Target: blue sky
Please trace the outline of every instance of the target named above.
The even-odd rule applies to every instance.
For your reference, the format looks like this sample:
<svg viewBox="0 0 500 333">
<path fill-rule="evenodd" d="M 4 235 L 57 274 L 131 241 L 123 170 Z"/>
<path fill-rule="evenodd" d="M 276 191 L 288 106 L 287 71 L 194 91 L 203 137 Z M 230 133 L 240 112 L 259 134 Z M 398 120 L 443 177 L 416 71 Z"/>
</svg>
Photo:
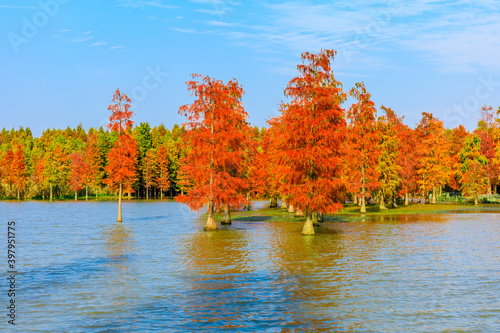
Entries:
<svg viewBox="0 0 500 333">
<path fill-rule="evenodd" d="M 460 1 L 323 1 L 161 0 L 0 0 L 0 127 L 30 127 L 37 136 L 46 128 L 76 127 L 80 121 L 86 129 L 107 124 L 112 93 L 118 87 L 132 98 L 136 123 L 147 121 L 153 126 L 162 122 L 169 127 L 185 120 L 177 113 L 179 106 L 192 102 L 185 84 L 192 72 L 227 81 L 235 77 L 246 92 L 243 99 L 251 124 L 264 126 L 266 120 L 276 115 L 287 82 L 296 75 L 301 52 L 332 48 L 338 52 L 333 65 L 335 76 L 348 89 L 358 81 L 364 81 L 376 104 L 393 108 L 412 127 L 418 122 L 423 111 L 435 113 L 450 128 L 462 123 L 469 131 L 476 127 L 480 106 L 487 104 L 497 109 L 500 104 L 500 2 L 494 0 Z"/>
</svg>

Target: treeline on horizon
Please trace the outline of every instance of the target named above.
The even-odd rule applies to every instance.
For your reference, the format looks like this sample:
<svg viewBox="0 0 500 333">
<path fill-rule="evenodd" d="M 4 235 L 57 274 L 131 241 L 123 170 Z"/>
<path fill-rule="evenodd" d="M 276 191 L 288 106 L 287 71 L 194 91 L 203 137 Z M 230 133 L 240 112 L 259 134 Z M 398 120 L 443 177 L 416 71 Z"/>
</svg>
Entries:
<svg viewBox="0 0 500 333">
<path fill-rule="evenodd" d="M 322 206 L 324 211 L 334 211 L 347 200 L 357 203 L 363 213 L 367 198 L 376 198 L 381 209 L 400 204 L 408 205 L 410 197 L 434 201 L 441 191 L 459 191 L 476 201 L 481 194 L 496 193 L 500 174 L 500 118 L 490 105 L 479 110 L 481 119 L 472 134 L 461 125 L 451 129 L 444 128 L 443 122 L 429 113 L 423 112 L 421 121 L 412 129 L 391 109 L 381 105 L 378 111 L 363 83 L 343 92 L 341 83 L 335 80 L 330 67 L 333 51 L 323 51 L 317 55 L 303 53 L 304 64 L 298 66 L 300 76 L 291 80 L 284 93 L 291 101 L 280 105 L 281 116 L 271 119 L 267 128 L 251 127 L 246 121 L 247 115 L 239 101 L 243 92 L 235 80 L 226 84 L 205 77 L 202 82 L 188 81 L 188 89 L 199 98 L 195 103 L 181 107 L 179 112 L 187 117 L 187 127 L 174 125 L 171 131 L 162 124 L 151 128 L 147 121 L 134 126 L 124 126 L 132 151 L 128 174 L 119 179 L 129 197 L 153 199 L 195 193 L 199 186 L 194 169 L 210 166 L 212 182 L 219 173 L 239 182 L 232 182 L 233 197 L 268 198 L 275 207 L 280 198 L 300 209 L 301 203 L 327 192 L 326 198 L 335 198 L 335 202 Z M 122 133 L 113 129 L 91 128 L 87 131 L 80 125 L 76 128 L 48 129 L 38 138 L 33 136 L 29 128 L 5 129 L 0 132 L 0 197 L 7 198 L 49 200 L 81 196 L 115 195 L 118 190 L 109 180 L 114 172 L 122 172 L 110 166 L 110 154 Z M 215 101 L 227 92 L 225 108 L 231 100 L 231 112 L 218 114 L 211 109 L 212 125 L 207 126 L 209 104 L 197 104 L 202 98 Z M 220 121 L 219 146 L 214 146 L 214 115 L 227 119 Z M 239 206 L 243 201 L 227 199 L 225 204 L 217 204 L 217 211 L 226 206 Z M 196 151 L 210 140 L 213 150 Z M 342 107 L 349 96 L 356 100 L 347 108 Z M 216 154 L 209 163 L 202 158 L 208 154 Z M 226 160 L 214 167 L 217 156 Z M 314 188 L 311 193 L 304 189 L 295 191 L 302 186 Z M 121 95 L 117 89 L 120 100 L 115 106 L 121 110 Z M 220 91 L 212 90 L 215 83 L 220 84 Z M 200 136 L 205 129 L 205 135 L 208 141 Z M 118 121 L 131 119 L 123 116 Z"/>
</svg>

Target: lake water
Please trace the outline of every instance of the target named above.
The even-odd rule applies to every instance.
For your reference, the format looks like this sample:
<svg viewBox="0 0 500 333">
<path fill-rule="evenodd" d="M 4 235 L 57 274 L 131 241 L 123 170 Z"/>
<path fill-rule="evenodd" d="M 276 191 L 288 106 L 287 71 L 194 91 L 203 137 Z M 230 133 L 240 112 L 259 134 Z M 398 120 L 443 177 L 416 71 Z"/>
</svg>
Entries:
<svg viewBox="0 0 500 333">
<path fill-rule="evenodd" d="M 7 220 L 16 220 L 17 264 L 16 327 L 7 326 L 7 280 L 3 279 L 0 331 L 19 332 L 134 332 L 161 331 L 170 332 L 193 331 L 283 332 L 294 331 L 385 332 L 500 332 L 500 214 L 494 213 L 384 217 L 349 223 L 330 222 L 319 228 L 315 237 L 301 237 L 302 222 L 233 221 L 233 225 L 211 233 L 202 232 L 204 221 L 180 203 L 154 201 L 124 202 L 124 223 L 116 224 L 117 202 L 0 202 L 2 248 L 7 248 Z M 6 254 L 3 254 L 2 274 L 6 275 Z"/>
</svg>

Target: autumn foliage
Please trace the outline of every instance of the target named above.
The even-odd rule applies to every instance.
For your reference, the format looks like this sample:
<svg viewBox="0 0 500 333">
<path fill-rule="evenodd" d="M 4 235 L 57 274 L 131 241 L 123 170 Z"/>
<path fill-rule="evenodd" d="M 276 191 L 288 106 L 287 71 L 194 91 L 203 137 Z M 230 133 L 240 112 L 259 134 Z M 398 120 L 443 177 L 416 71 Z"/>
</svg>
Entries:
<svg viewBox="0 0 500 333">
<path fill-rule="evenodd" d="M 376 210 L 425 201 L 432 203 L 451 195 L 456 199 L 463 195 L 477 203 L 495 197 L 500 180 L 500 111 L 485 105 L 479 110 L 479 121 L 475 130 L 470 133 L 462 124 L 449 130 L 436 115 L 424 112 L 418 124 L 410 127 L 392 108 L 374 105 L 371 94 L 362 81 L 347 90 L 335 76 L 332 67 L 335 54 L 334 50 L 323 50 L 317 53 L 303 53 L 297 76 L 290 80 L 284 90 L 284 100 L 279 105 L 280 115 L 269 120 L 267 128 L 250 127 L 242 101 L 244 91 L 235 79 L 225 83 L 207 76 L 193 75 L 193 80 L 187 82 L 188 89 L 194 97 L 194 103 L 179 107 L 179 113 L 187 118 L 185 126 L 174 125 L 171 131 L 162 124 L 151 128 L 147 121 L 134 126 L 130 97 L 117 90 L 113 93 L 108 128 L 90 128 L 87 132 L 80 124 L 75 128 L 45 130 L 40 137 L 34 137 L 29 127 L 0 131 L 0 197 L 7 199 L 48 199 L 69 198 L 93 192 L 94 197 L 118 194 L 120 222 L 122 193 L 127 191 L 130 198 L 162 198 L 167 194 L 197 211 L 205 207 L 208 211 L 206 230 L 218 229 L 214 219 L 215 212 L 224 212 L 223 222 L 230 221 L 229 209 L 242 208 L 250 209 L 250 198 L 269 199 L 271 207 L 277 207 L 279 199 L 289 211 L 307 216 L 302 233 L 312 235 L 322 213 L 336 213 L 345 203 L 359 204 L 361 212 L 366 212 L 368 204 Z"/>
<path fill-rule="evenodd" d="M 201 78 L 201 82 L 195 80 L 187 82 L 188 88 L 196 98 L 193 104 L 181 106 L 178 112 L 187 118 L 186 126 L 188 130 L 184 137 L 187 147 L 180 171 L 188 194 L 176 197 L 178 201 L 188 204 L 191 209 L 198 210 L 207 204 L 208 214 L 206 229 L 214 231 L 217 227 L 213 219 L 214 210 L 220 210 L 227 206 L 238 207 L 246 202 L 245 192 L 247 185 L 243 178 L 243 164 L 245 156 L 245 150 L 248 145 L 247 114 L 241 102 L 241 98 L 244 92 L 235 79 L 227 83 L 198 75 L 192 74 L 193 79 Z"/>
<path fill-rule="evenodd" d="M 326 50 L 318 54 L 304 53 L 302 57 L 304 63 L 298 66 L 299 75 L 290 81 L 285 91 L 285 95 L 290 98 L 292 102 L 281 104 L 281 116 L 270 121 L 271 126 L 275 128 L 276 153 L 281 179 L 280 190 L 287 199 L 289 203 L 306 214 L 307 220 L 303 230 L 303 234 L 313 234 L 312 223 L 312 213 L 327 212 L 334 213 L 342 207 L 341 202 L 343 184 L 341 180 L 342 144 L 344 140 L 346 127 L 344 111 L 341 105 L 346 99 L 346 95 L 343 91 L 341 85 L 334 77 L 331 67 L 335 52 Z"/>
</svg>

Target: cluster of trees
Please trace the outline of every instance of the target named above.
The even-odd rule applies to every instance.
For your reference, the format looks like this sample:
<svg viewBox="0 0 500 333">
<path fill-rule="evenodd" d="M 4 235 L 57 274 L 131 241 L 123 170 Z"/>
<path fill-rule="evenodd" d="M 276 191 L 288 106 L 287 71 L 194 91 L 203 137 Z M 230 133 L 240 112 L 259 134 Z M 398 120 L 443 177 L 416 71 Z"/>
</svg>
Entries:
<svg viewBox="0 0 500 333">
<path fill-rule="evenodd" d="M 483 107 L 477 129 L 471 134 L 461 125 L 453 129 L 446 129 L 441 121 L 429 113 L 422 113 L 422 119 L 414 129 L 409 126 L 391 109 L 382 105 L 378 111 L 362 81 L 347 91 L 335 78 L 331 66 L 335 51 L 325 50 L 317 54 L 303 53 L 298 76 L 291 80 L 285 89 L 287 101 L 280 104 L 281 115 L 268 121 L 269 127 L 261 129 L 249 126 L 248 116 L 241 102 L 244 91 L 235 78 L 227 83 L 197 74 L 186 84 L 195 98 L 194 103 L 180 107 L 179 113 L 186 116 L 187 122 L 183 127 L 175 125 L 171 131 L 162 125 L 152 128 L 146 122 L 134 127 L 129 97 L 117 90 L 109 107 L 111 114 L 108 128 L 91 129 L 87 132 L 80 126 L 63 130 L 46 130 L 40 138 L 33 138 L 30 129 L 4 130 L 0 133 L 0 196 L 7 197 L 53 199 L 54 195 L 80 194 L 119 193 L 120 203 L 123 192 L 141 198 L 159 198 L 169 195 L 197 210 L 206 206 L 208 210 L 206 230 L 218 229 L 213 217 L 215 211 L 224 211 L 223 223 L 231 223 L 230 208 L 248 205 L 251 197 L 267 197 L 275 207 L 280 199 L 289 210 L 306 216 L 303 234 L 314 234 L 313 226 L 326 213 L 336 213 L 346 201 L 356 202 L 365 213 L 367 199 L 377 199 L 381 209 L 386 209 L 388 205 L 409 204 L 411 198 L 436 201 L 437 193 L 443 189 L 459 191 L 475 199 L 481 194 L 496 192 L 500 174 L 500 119 L 492 107 Z M 344 107 L 350 97 L 354 100 L 351 106 Z"/>
<path fill-rule="evenodd" d="M 22 128 L 9 130 L 3 129 L 0 133 L 0 197 L 6 198 L 51 200 L 71 196 L 85 196 L 86 199 L 116 193 L 114 183 L 108 180 L 118 172 L 131 171 L 123 176 L 128 179 L 123 185 L 124 192 L 139 198 L 160 198 L 164 196 L 173 197 L 182 191 L 177 177 L 183 150 L 182 139 L 186 129 L 176 124 L 170 131 L 162 124 L 153 128 L 146 122 L 127 130 L 130 139 L 124 144 L 133 148 L 133 162 L 120 168 L 115 161 L 120 158 L 113 149 L 117 143 L 120 136 L 118 132 L 101 128 L 97 129 L 91 128 L 87 131 L 80 125 L 74 129 L 46 129 L 39 138 L 34 138 L 29 128 Z"/>
</svg>

